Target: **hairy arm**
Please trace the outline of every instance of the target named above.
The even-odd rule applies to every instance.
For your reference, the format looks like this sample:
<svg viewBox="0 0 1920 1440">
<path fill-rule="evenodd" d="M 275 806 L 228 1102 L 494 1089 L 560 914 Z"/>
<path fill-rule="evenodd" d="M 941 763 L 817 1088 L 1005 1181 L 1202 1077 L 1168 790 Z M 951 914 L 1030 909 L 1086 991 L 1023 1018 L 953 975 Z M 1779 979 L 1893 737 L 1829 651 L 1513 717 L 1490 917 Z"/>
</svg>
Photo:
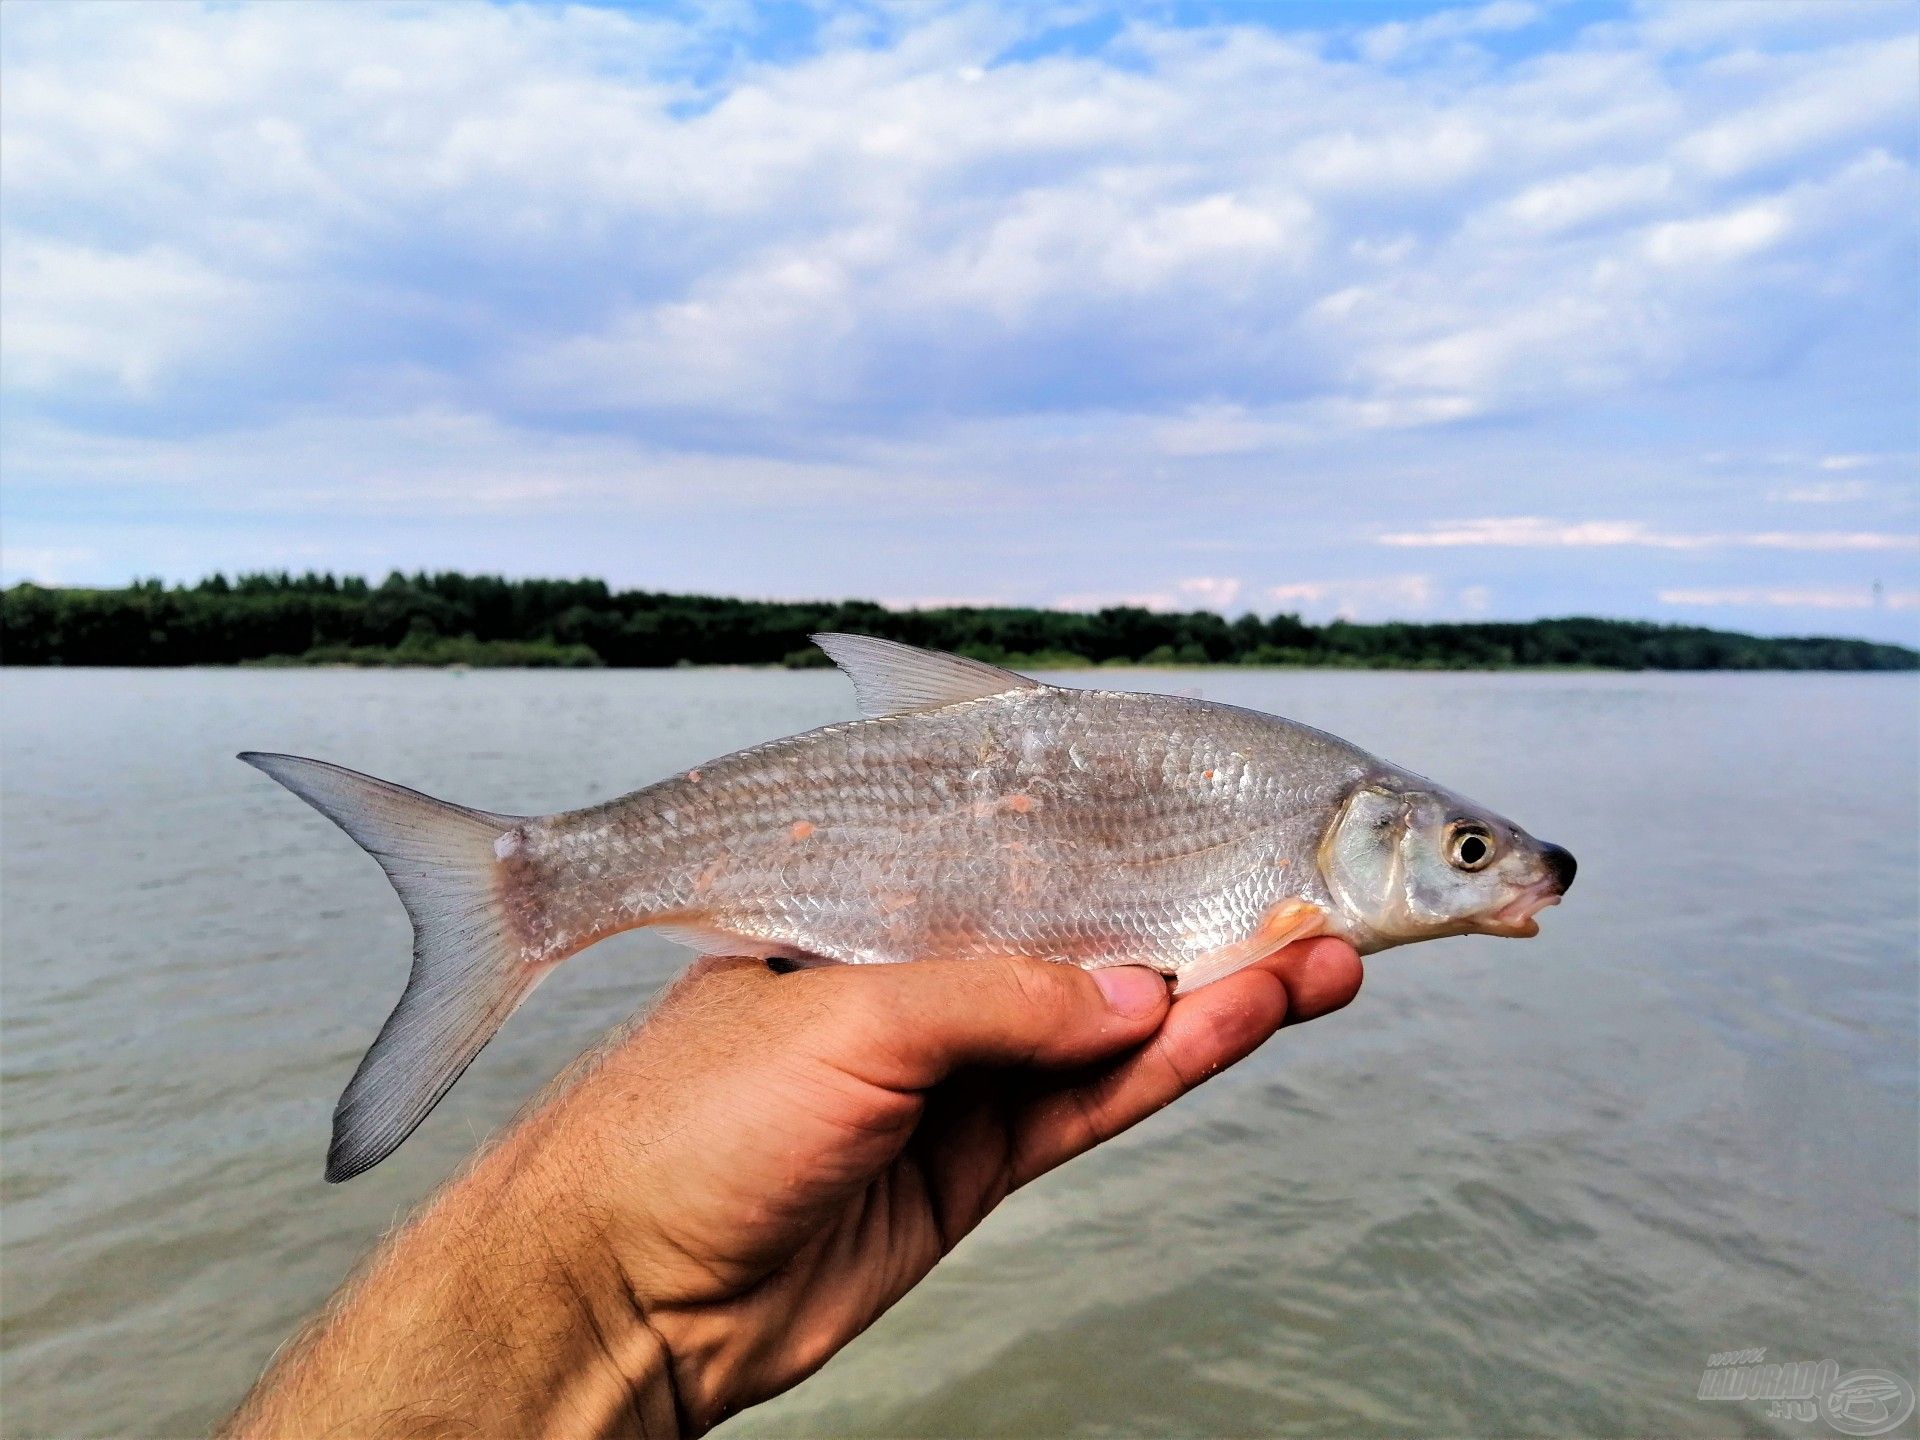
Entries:
<svg viewBox="0 0 1920 1440">
<path fill-rule="evenodd" d="M 359 1267 L 319 1315 L 289 1341 L 246 1401 L 218 1433 L 234 1437 L 545 1435 L 671 1436 L 681 1433 L 663 1348 L 612 1273 L 595 1274 L 590 1240 L 579 1233 L 569 1199 L 551 1194 L 550 1159 L 531 1153 L 530 1135 L 516 1129 L 442 1190 Z"/>
<path fill-rule="evenodd" d="M 750 960 L 702 961 L 646 1016 L 567 1073 L 495 1144 L 383 1244 L 318 1318 L 286 1347 L 224 1431 L 228 1436 L 691 1435 L 804 1379 L 894 1303 L 1011 1191 L 1130 1126 L 1253 1050 L 1280 1026 L 1337 1010 L 1359 989 L 1359 957 L 1343 942 L 1309 940 L 1175 1002 L 1152 972 L 1131 968 L 1098 973 L 1030 960 L 819 969 L 778 977 Z"/>
</svg>

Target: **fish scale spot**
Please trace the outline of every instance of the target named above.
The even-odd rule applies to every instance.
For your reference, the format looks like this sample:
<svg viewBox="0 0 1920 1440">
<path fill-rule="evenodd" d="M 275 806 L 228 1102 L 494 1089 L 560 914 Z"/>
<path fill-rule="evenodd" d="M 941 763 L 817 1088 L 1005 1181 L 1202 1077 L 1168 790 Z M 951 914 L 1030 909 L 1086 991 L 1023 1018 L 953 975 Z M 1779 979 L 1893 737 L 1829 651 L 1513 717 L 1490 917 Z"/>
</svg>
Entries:
<svg viewBox="0 0 1920 1440">
<path fill-rule="evenodd" d="M 794 840 L 804 840 L 814 833 L 814 826 L 809 822 L 802 820 L 794 822 L 790 828 L 790 834 Z"/>
</svg>

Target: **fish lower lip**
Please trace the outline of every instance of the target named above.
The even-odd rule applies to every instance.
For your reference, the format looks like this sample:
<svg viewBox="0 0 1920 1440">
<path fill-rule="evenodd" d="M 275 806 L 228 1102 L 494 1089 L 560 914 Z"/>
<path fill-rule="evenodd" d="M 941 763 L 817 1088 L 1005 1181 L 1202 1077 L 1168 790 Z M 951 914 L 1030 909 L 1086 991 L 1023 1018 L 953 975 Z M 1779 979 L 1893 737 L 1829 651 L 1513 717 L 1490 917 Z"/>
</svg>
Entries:
<svg viewBox="0 0 1920 1440">
<path fill-rule="evenodd" d="M 1520 938 L 1529 938 L 1539 933 L 1537 913 L 1560 903 L 1561 896 L 1557 891 L 1523 896 L 1496 911 L 1488 920 L 1488 927 L 1493 933 Z"/>
</svg>

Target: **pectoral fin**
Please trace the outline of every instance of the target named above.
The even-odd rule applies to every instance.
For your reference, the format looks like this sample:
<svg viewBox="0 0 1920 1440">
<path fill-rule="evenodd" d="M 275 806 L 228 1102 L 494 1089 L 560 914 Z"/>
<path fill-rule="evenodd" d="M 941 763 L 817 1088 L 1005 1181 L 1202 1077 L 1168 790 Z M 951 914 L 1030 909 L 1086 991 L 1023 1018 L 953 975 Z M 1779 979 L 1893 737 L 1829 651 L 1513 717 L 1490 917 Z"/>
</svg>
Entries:
<svg viewBox="0 0 1920 1440">
<path fill-rule="evenodd" d="M 1240 970 L 1294 942 L 1324 933 L 1327 913 L 1323 908 L 1304 900 L 1295 899 L 1282 902 L 1268 910 L 1253 935 L 1202 956 L 1176 974 L 1173 992 L 1177 997 Z"/>
</svg>

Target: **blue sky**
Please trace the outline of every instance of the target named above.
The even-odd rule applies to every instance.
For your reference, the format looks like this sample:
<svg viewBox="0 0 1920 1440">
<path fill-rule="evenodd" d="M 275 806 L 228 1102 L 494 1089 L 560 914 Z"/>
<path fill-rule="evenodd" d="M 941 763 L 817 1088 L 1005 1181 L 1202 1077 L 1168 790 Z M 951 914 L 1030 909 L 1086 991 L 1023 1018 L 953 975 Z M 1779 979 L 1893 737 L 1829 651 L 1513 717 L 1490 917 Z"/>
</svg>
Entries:
<svg viewBox="0 0 1920 1440">
<path fill-rule="evenodd" d="M 1756 629 L 1911 637 L 1920 630 L 1915 185 L 1920 6 L 1835 0 L 1706 0 L 1702 3 L 836 5 L 10 4 L 0 53 L 0 577 L 76 584 L 254 568 L 466 568 L 766 596 L 866 596 L 898 603 L 1146 604 L 1381 619 L 1608 613 Z"/>
</svg>

